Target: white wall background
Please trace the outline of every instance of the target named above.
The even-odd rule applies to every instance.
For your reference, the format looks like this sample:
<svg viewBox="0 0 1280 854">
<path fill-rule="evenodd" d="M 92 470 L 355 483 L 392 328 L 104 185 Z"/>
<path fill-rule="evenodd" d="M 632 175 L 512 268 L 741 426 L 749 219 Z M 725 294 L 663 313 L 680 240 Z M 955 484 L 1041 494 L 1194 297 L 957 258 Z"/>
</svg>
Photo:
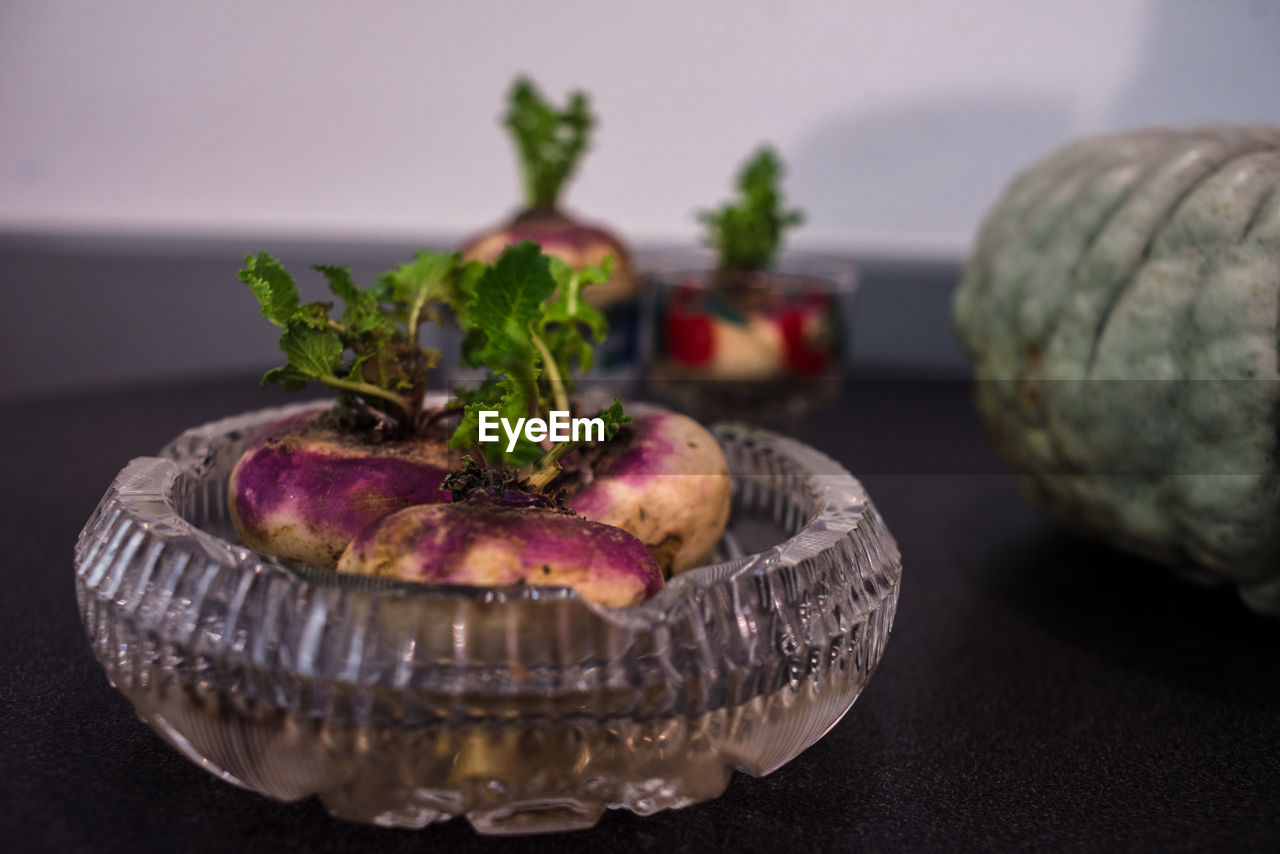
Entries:
<svg viewBox="0 0 1280 854">
<path fill-rule="evenodd" d="M 505 215 L 517 201 L 516 165 L 497 120 L 512 75 L 526 71 L 557 97 L 576 85 L 589 88 L 602 122 L 586 164 L 568 196 L 569 208 L 612 222 L 636 241 L 689 241 L 697 235 L 691 212 L 724 198 L 738 160 L 763 139 L 775 142 L 790 165 L 789 193 L 811 216 L 795 243 L 842 250 L 956 254 L 964 250 L 983 211 L 1015 168 L 1075 135 L 1147 123 L 1258 121 L 1280 124 L 1280 3 L 1275 0 L 900 0 L 896 2 L 787 2 L 783 0 L 556 0 L 552 2 L 332 2 L 328 0 L 222 0 L 218 2 L 8 0 L 0 5 L 0 231 L 26 232 L 413 239 L 470 232 Z"/>
</svg>

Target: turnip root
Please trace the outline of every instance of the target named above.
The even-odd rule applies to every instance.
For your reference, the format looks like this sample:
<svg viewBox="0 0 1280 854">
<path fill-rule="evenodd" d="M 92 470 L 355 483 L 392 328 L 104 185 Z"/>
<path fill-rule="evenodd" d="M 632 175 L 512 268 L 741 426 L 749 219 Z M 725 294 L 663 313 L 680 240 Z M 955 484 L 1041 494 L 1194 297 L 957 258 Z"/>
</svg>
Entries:
<svg viewBox="0 0 1280 854">
<path fill-rule="evenodd" d="M 703 211 L 698 218 L 707 226 L 705 242 L 717 251 L 716 269 L 705 276 L 687 276 L 661 310 L 662 348 L 670 375 L 715 380 L 767 380 L 791 375 L 818 376 L 826 370 L 835 350 L 832 307 L 825 293 L 797 294 L 798 278 L 769 273 L 780 253 L 785 232 L 803 221 L 802 211 L 785 208 L 781 186 L 783 164 L 772 148 L 762 147 L 743 166 L 737 176 L 738 198 L 712 211 Z"/>
<path fill-rule="evenodd" d="M 231 519 L 245 545 L 271 555 L 331 567 L 352 538 L 372 522 L 408 505 L 445 499 L 438 489 L 449 468 L 448 435 L 435 414 L 423 410 L 429 370 L 439 361 L 440 352 L 420 346 L 420 326 L 437 318 L 443 305 L 458 311 L 484 266 L 463 262 L 459 254 L 422 251 L 409 263 L 384 273 L 371 287 L 360 288 L 343 266 L 315 265 L 345 308 L 338 319 L 331 317 L 332 302 L 302 303 L 292 276 L 266 252 L 248 256 L 239 276 L 257 298 L 264 317 L 282 330 L 279 342 L 288 362 L 267 372 L 262 383 L 279 382 L 288 390 L 299 390 L 313 381 L 339 392 L 339 407 L 326 413 L 301 415 L 269 427 L 239 459 L 230 479 L 228 498 Z"/>
<path fill-rule="evenodd" d="M 573 92 L 563 110 L 548 102 L 528 79 L 518 78 L 511 88 L 505 122 L 518 152 L 523 184 L 524 208 L 508 222 L 468 242 L 462 251 L 467 258 L 492 264 L 506 248 L 528 240 L 540 245 L 542 252 L 560 259 L 576 272 L 605 264 L 605 258 L 613 258 L 609 281 L 591 289 L 583 297 L 599 309 L 634 297 L 637 282 L 632 269 L 629 251 L 618 238 L 601 226 L 580 222 L 562 212 L 558 202 L 585 149 L 594 120 L 585 92 Z"/>
<path fill-rule="evenodd" d="M 658 566 L 641 541 L 618 528 L 591 522 L 557 509 L 544 496 L 525 493 L 474 491 L 455 503 L 410 507 L 393 514 L 363 531 L 350 545 L 336 565 L 339 571 L 403 579 L 422 583 L 497 586 L 521 584 L 571 587 L 585 598 L 605 606 L 621 607 L 640 603 L 660 589 L 664 580 Z"/>
<path fill-rule="evenodd" d="M 266 318 L 283 329 L 279 344 L 289 360 L 263 377 L 294 390 L 314 381 L 339 391 L 338 408 L 289 418 L 264 431 L 239 460 L 229 481 L 230 516 L 246 547 L 315 565 L 440 583 L 568 585 L 601 604 L 621 606 L 643 600 L 661 586 L 663 571 L 683 571 L 703 561 L 723 533 L 729 509 L 728 466 L 714 439 L 694 421 L 674 413 L 650 412 L 635 421 L 624 444 L 608 444 L 632 419 L 617 401 L 597 415 L 597 436 L 547 437 L 548 415 L 571 410 L 575 370 L 586 370 L 608 322 L 581 297 L 585 288 L 608 279 L 608 264 L 574 273 L 529 240 L 505 250 L 494 264 L 464 263 L 459 256 L 423 252 L 367 289 L 357 288 L 344 268 L 318 266 L 346 307 L 336 320 L 328 303 L 301 304 L 291 277 L 266 253 L 249 257 L 241 277 L 256 295 Z M 452 309 L 464 331 L 461 363 L 490 369 L 491 377 L 432 414 L 423 410 L 427 374 L 440 355 L 419 345 L 418 328 L 441 305 Z M 479 451 L 487 468 L 470 463 L 449 480 L 449 447 Z M 541 436 L 515 426 L 504 444 L 482 428 L 495 417 L 509 424 L 542 424 Z M 541 493 L 573 488 L 581 519 Z M 561 463 L 576 453 L 577 477 L 565 476 Z"/>
<path fill-rule="evenodd" d="M 587 519 L 621 528 L 641 539 L 665 573 L 676 574 L 704 564 L 724 532 L 730 509 L 730 481 L 726 459 L 714 437 L 693 419 L 668 411 L 654 411 L 635 416 L 629 433 L 622 433 L 595 463 L 592 481 L 565 502 Z"/>
<path fill-rule="evenodd" d="M 231 475 L 228 493 L 231 519 L 243 543 L 254 550 L 323 567 L 334 567 L 346 546 L 370 524 L 404 507 L 448 499 L 439 488 L 450 467 L 446 433 L 371 443 L 337 425 L 334 412 L 294 416 L 269 427 L 240 458 Z"/>
</svg>

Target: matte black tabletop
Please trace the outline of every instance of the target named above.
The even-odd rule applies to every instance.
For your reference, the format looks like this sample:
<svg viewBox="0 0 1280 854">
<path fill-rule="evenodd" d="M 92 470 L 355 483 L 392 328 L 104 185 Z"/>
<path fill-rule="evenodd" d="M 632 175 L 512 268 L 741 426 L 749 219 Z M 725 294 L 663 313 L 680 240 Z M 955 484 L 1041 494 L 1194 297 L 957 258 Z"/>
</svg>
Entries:
<svg viewBox="0 0 1280 854">
<path fill-rule="evenodd" d="M 186 426 L 282 401 L 283 394 L 241 381 L 99 393 L 0 406 L 5 490 L 0 522 L 5 549 L 0 581 L 0 847 L 10 851 L 351 850 L 513 850 L 592 851 L 778 850 L 1265 849 L 1280 845 L 1280 622 L 1251 616 L 1229 592 L 1194 589 L 1150 565 L 1071 538 L 1025 503 L 986 447 L 963 382 L 890 377 L 851 383 L 842 402 L 800 428 L 800 436 L 838 459 L 862 479 L 901 545 L 905 568 L 898 617 L 883 661 L 861 698 L 837 728 L 793 762 L 762 780 L 737 774 L 722 798 L 645 818 L 612 811 L 591 831 L 530 838 L 480 838 L 461 820 L 419 831 L 385 830 L 331 820 L 316 801 L 280 804 L 218 781 L 162 743 L 109 685 L 89 649 L 74 602 L 72 552 L 75 537 L 116 472 L 132 457 L 151 454 Z"/>
</svg>

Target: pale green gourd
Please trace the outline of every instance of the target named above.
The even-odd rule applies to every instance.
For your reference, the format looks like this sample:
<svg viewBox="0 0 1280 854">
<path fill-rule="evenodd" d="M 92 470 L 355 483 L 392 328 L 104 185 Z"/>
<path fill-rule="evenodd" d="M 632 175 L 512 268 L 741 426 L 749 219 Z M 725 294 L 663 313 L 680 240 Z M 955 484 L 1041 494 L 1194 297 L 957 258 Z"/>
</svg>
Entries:
<svg viewBox="0 0 1280 854">
<path fill-rule="evenodd" d="M 1197 581 L 1233 583 L 1254 610 L 1280 615 L 1280 464 L 1277 460 L 1280 399 L 1277 352 L 1280 299 L 1280 130 L 1266 127 L 1207 127 L 1190 129 L 1146 129 L 1077 141 L 1023 170 L 988 214 L 955 296 L 954 322 L 976 365 L 976 405 L 997 450 L 1017 473 L 1026 495 L 1073 530 L 1167 564 Z"/>
</svg>

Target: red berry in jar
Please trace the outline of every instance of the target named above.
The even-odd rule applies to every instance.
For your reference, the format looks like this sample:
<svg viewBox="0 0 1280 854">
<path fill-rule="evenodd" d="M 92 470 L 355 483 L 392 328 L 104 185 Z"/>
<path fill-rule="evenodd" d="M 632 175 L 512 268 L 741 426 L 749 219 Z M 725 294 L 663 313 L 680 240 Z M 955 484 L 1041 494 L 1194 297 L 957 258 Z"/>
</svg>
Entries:
<svg viewBox="0 0 1280 854">
<path fill-rule="evenodd" d="M 824 315 L 794 306 L 782 313 L 778 320 L 784 342 L 787 367 L 796 374 L 810 376 L 820 374 L 826 369 L 829 359 L 828 335 L 824 335 L 826 320 Z"/>
<path fill-rule="evenodd" d="M 714 332 L 711 318 L 703 314 L 688 312 L 673 307 L 668 310 L 665 321 L 665 340 L 668 353 L 675 362 L 691 366 L 702 366 L 707 364 L 713 356 L 715 345 Z"/>
</svg>

